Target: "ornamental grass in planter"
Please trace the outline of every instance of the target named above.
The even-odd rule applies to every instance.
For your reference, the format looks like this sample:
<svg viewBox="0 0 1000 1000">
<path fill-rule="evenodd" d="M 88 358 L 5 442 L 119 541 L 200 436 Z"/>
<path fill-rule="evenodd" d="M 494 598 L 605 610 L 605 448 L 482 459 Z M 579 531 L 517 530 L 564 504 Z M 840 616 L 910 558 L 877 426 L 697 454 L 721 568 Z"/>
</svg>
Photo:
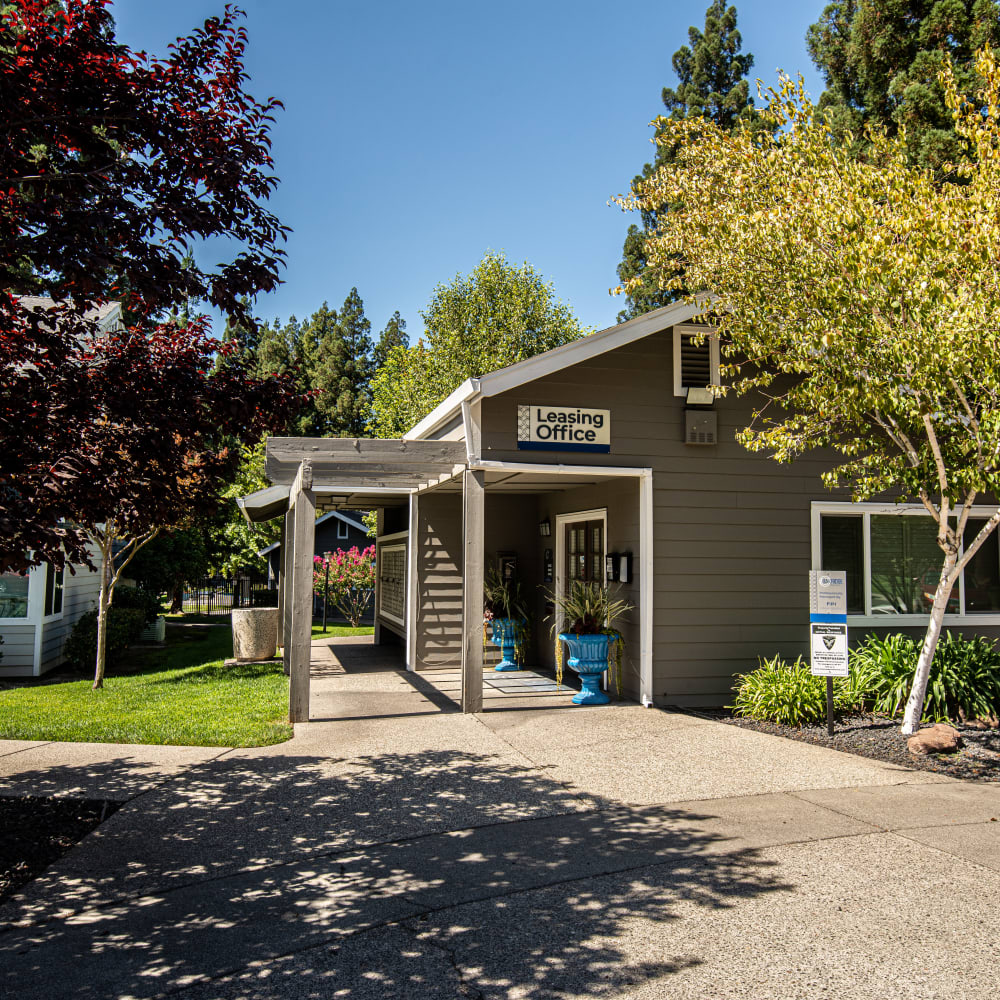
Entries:
<svg viewBox="0 0 1000 1000">
<path fill-rule="evenodd" d="M 568 665 L 581 676 L 582 690 L 572 699 L 575 704 L 595 705 L 608 703 L 610 699 L 599 687 L 600 678 L 609 668 L 618 696 L 622 697 L 622 666 L 624 639 L 616 624 L 633 606 L 614 596 L 608 587 L 595 582 L 574 581 L 566 594 L 548 593 L 554 606 L 553 623 L 558 684 L 562 684 L 563 644 L 569 651 Z M 560 623 L 566 626 L 565 631 L 558 631 Z"/>
<path fill-rule="evenodd" d="M 501 649 L 501 661 L 495 666 L 496 671 L 512 671 L 520 669 L 524 662 L 527 645 L 530 637 L 529 614 L 520 583 L 516 579 L 504 580 L 497 568 L 493 565 L 487 573 L 484 583 L 484 603 L 483 642 L 485 647 L 489 639 Z"/>
</svg>

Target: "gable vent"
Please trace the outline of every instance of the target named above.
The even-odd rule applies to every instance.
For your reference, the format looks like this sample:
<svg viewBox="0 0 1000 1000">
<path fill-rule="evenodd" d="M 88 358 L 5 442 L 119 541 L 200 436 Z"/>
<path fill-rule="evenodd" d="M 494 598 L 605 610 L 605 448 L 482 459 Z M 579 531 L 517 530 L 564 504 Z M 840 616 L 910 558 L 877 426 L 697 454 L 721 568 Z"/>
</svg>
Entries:
<svg viewBox="0 0 1000 1000">
<path fill-rule="evenodd" d="M 681 386 L 685 388 L 703 388 L 711 384 L 711 359 L 709 338 L 703 337 L 701 343 L 694 343 L 695 334 L 681 333 L 680 356 Z"/>
</svg>

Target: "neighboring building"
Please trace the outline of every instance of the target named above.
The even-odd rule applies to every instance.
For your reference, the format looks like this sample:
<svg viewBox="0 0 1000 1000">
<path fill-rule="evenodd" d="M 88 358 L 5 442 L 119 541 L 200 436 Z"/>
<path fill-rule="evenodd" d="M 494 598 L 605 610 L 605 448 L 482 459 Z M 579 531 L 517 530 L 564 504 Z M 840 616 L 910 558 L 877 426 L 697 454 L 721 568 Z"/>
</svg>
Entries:
<svg viewBox="0 0 1000 1000">
<path fill-rule="evenodd" d="M 356 547 L 362 550 L 375 543 L 368 535 L 367 529 L 362 520 L 365 511 L 331 511 L 316 519 L 314 554 L 321 557 L 327 552 L 335 551 L 339 549 L 346 550 Z M 268 587 L 276 587 L 279 571 L 280 543 L 276 542 L 257 553 L 266 558 L 268 567 Z"/>
<path fill-rule="evenodd" d="M 63 643 L 82 614 L 97 607 L 99 591 L 99 573 L 77 565 L 70 570 L 55 571 L 49 566 L 43 565 L 32 569 L 26 574 L 0 573 L 0 636 L 4 640 L 0 648 L 0 678 L 38 676 L 63 663 Z M 120 302 L 108 302 L 87 312 L 87 318 L 98 321 L 98 338 L 119 329 L 123 321 Z M 36 296 L 21 296 L 18 302 L 27 310 L 49 310 L 56 304 L 51 298 Z M 93 558 L 99 569 L 100 555 L 96 550 Z"/>
<path fill-rule="evenodd" d="M 248 515 L 260 521 L 285 514 L 294 521 L 300 497 L 305 510 L 367 506 L 379 509 L 376 641 L 399 643 L 408 669 L 463 666 L 463 706 L 476 712 L 477 621 L 481 635 L 482 599 L 475 582 L 483 565 L 515 559 L 518 578 L 533 593 L 535 642 L 529 665 L 553 666 L 546 590 L 563 590 L 573 579 L 616 579 L 633 609 L 624 624 L 627 696 L 644 703 L 695 707 L 727 704 L 735 675 L 755 667 L 759 656 L 808 656 L 810 568 L 847 571 L 850 621 L 853 641 L 886 630 L 922 633 L 941 560 L 931 521 L 920 505 L 883 502 L 852 505 L 847 494 L 827 492 L 819 477 L 836 459 L 816 452 L 785 466 L 744 449 L 735 438 L 761 400 L 731 394 L 716 400 L 705 386 L 718 380 L 719 350 L 711 336 L 696 344 L 695 308 L 679 302 L 465 383 L 398 442 L 269 439 L 267 470 L 272 487 L 242 501 Z M 1000 552 L 996 534 L 968 566 L 945 620 L 945 627 L 1000 637 Z M 476 572 L 465 572 L 466 553 L 477 558 Z M 996 508 L 976 509 L 979 520 Z"/>
<path fill-rule="evenodd" d="M 89 309 L 85 314 L 85 318 L 89 320 L 96 320 L 98 325 L 97 337 L 101 337 L 122 328 L 122 311 L 120 302 L 112 301 Z M 55 306 L 55 300 L 49 297 L 39 296 L 18 296 L 18 303 L 28 311 L 33 311 L 37 309 L 47 311 Z"/>
<path fill-rule="evenodd" d="M 4 641 L 0 648 L 0 677 L 37 677 L 62 664 L 64 644 L 77 620 L 85 613 L 96 608 L 98 603 L 100 574 L 83 566 L 74 566 L 72 570 L 54 570 L 51 566 L 42 565 L 22 574 L 9 572 L 0 574 L 0 634 Z M 95 565 L 100 566 L 100 553 L 94 552 Z"/>
</svg>

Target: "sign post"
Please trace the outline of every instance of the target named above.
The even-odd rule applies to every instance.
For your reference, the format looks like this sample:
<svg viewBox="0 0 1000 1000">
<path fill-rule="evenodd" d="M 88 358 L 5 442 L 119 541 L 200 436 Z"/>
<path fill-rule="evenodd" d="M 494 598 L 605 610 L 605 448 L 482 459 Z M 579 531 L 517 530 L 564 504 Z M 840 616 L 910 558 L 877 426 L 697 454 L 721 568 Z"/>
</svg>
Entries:
<svg viewBox="0 0 1000 1000">
<path fill-rule="evenodd" d="M 834 735 L 833 690 L 833 677 L 849 677 L 846 573 L 841 571 L 813 570 L 810 574 L 810 628 L 811 674 L 826 677 L 827 723 L 828 735 Z"/>
</svg>

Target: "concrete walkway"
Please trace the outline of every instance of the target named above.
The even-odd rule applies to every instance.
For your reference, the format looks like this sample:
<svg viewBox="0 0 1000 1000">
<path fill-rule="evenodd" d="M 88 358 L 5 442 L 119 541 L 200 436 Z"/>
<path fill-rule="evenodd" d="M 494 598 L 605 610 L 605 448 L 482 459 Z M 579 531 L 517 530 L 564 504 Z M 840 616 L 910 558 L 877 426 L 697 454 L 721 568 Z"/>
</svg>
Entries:
<svg viewBox="0 0 1000 1000">
<path fill-rule="evenodd" d="M 123 808 L 0 911 L 0 994 L 28 998 L 389 998 L 620 998 L 995 998 L 1000 954 L 1000 787 L 958 782 L 673 713 L 625 705 L 591 709 L 566 708 L 567 696 L 540 692 L 507 694 L 475 718 L 456 713 L 444 676 L 408 676 L 358 645 L 317 642 L 313 717 L 287 744 L 252 750 L 0 742 L 0 794 L 82 795 L 128 799 Z"/>
</svg>

